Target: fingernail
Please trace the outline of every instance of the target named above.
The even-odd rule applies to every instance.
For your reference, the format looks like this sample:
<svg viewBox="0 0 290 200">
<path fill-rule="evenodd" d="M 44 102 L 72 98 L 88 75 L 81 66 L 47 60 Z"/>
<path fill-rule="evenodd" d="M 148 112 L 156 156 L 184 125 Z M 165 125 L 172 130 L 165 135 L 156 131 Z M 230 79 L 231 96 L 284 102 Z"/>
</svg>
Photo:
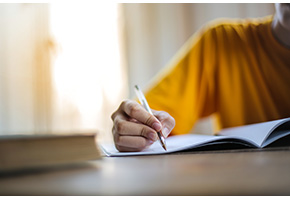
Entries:
<svg viewBox="0 0 290 200">
<path fill-rule="evenodd" d="M 160 124 L 161 123 L 154 122 L 153 125 L 152 125 L 155 130 L 158 131 L 162 128 Z"/>
<path fill-rule="evenodd" d="M 156 141 L 148 140 L 148 144 L 151 145 Z"/>
<path fill-rule="evenodd" d="M 148 138 L 153 141 L 156 141 L 157 139 L 157 134 L 152 132 L 153 133 L 149 133 L 148 136 Z"/>
<path fill-rule="evenodd" d="M 166 127 L 162 130 L 162 134 L 166 137 L 168 136 L 170 132 L 168 128 Z"/>
</svg>

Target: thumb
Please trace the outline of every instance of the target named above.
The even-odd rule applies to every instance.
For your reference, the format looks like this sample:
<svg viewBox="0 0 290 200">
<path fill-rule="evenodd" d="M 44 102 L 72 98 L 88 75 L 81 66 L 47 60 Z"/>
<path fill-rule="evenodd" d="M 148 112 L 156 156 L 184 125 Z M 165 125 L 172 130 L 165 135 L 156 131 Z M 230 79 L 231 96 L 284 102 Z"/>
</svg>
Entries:
<svg viewBox="0 0 290 200">
<path fill-rule="evenodd" d="M 175 119 L 170 115 L 166 112 L 164 111 L 157 111 L 153 112 L 157 119 L 161 122 L 162 126 L 162 131 L 161 131 L 164 137 L 168 137 L 168 136 L 171 132 L 175 125 Z"/>
</svg>

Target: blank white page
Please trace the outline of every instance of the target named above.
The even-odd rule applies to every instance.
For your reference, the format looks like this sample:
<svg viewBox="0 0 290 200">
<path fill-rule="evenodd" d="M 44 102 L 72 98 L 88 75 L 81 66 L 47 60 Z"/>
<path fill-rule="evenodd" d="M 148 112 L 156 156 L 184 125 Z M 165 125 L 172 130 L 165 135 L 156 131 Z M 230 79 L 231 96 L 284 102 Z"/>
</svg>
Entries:
<svg viewBox="0 0 290 200">
<path fill-rule="evenodd" d="M 162 154 L 174 152 L 200 146 L 202 144 L 203 144 L 214 141 L 218 138 L 222 139 L 227 137 L 220 136 L 202 135 L 191 134 L 188 134 L 184 135 L 172 136 L 166 139 L 166 141 L 167 151 L 164 150 L 161 145 L 159 141 L 157 141 L 148 148 L 140 152 L 120 152 L 115 148 L 114 144 L 105 144 L 101 145 L 102 148 L 106 154 L 106 155 L 111 156 L 126 156 L 143 155 Z"/>
</svg>

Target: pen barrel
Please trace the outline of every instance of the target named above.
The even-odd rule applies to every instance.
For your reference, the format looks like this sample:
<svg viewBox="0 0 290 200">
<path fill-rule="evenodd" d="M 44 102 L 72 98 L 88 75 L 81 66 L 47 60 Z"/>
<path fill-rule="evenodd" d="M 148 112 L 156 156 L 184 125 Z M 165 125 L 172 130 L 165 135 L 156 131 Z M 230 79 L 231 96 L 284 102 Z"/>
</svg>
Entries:
<svg viewBox="0 0 290 200">
<path fill-rule="evenodd" d="M 151 109 L 150 108 L 146 99 L 144 95 L 140 89 L 138 85 L 135 85 L 135 91 L 138 98 L 142 105 L 146 110 L 148 112 L 152 115 L 154 116 Z M 159 138 L 159 140 L 161 144 L 165 151 L 166 150 L 167 150 L 164 137 L 163 137 L 162 133 L 158 132 L 157 133 L 157 134 Z"/>
<path fill-rule="evenodd" d="M 153 115 L 152 111 L 149 106 L 147 102 L 145 101 L 147 100 L 142 99 L 142 102 L 141 102 L 144 108 L 152 115 Z"/>
</svg>

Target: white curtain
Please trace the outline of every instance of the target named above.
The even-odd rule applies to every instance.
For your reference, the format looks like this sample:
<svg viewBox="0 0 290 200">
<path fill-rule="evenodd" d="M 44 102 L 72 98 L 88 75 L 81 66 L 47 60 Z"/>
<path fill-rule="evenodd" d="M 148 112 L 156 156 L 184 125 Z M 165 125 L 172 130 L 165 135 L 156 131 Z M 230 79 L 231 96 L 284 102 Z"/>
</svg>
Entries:
<svg viewBox="0 0 290 200">
<path fill-rule="evenodd" d="M 49 29 L 48 24 L 49 18 L 49 12 L 47 4 L 0 4 L 0 83 L 0 130 L 1 134 L 18 134 L 22 133 L 27 134 L 40 132 L 48 130 L 50 126 L 51 89 L 51 70 L 50 66 L 51 62 L 50 58 L 49 49 L 52 44 L 49 35 Z"/>
<path fill-rule="evenodd" d="M 110 115 L 117 107 L 120 101 L 127 96 L 127 78 L 120 52 L 121 48 L 119 41 L 121 36 L 118 31 L 121 19 L 118 12 L 118 4 L 102 3 L 78 4 L 74 3 L 38 4 L 21 4 L 0 4 L 0 107 L 0 134 L 40 134 L 50 132 L 58 134 L 92 132 L 100 132 L 99 138 L 109 139 L 111 135 L 111 124 Z"/>
<path fill-rule="evenodd" d="M 54 128 L 69 132 L 90 132 L 99 131 L 103 139 L 111 139 L 111 122 L 110 116 L 117 107 L 121 100 L 127 97 L 127 72 L 123 64 L 121 53 L 120 37 L 122 37 L 121 32 L 119 31 L 122 19 L 118 12 L 119 6 L 114 3 L 74 3 L 64 4 L 56 3 L 50 5 L 50 22 L 51 32 L 55 40 L 56 46 L 56 55 L 52 66 L 53 87 L 55 91 L 54 95 L 52 124 Z"/>
</svg>

